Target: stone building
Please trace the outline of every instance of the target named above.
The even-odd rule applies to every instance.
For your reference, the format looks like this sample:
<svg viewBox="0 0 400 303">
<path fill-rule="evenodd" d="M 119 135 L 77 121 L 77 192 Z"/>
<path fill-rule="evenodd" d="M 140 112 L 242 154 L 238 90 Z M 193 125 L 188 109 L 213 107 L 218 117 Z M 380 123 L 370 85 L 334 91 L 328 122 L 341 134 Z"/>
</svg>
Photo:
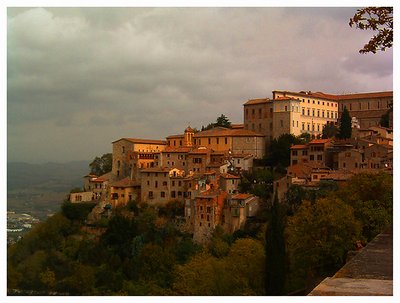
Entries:
<svg viewBox="0 0 400 303">
<path fill-rule="evenodd" d="M 219 175 L 219 188 L 220 188 L 224 191 L 225 191 L 229 194 L 233 194 L 238 193 L 239 186 L 240 182 L 240 177 L 236 175 L 228 174 L 230 173 L 224 173 Z"/>
<path fill-rule="evenodd" d="M 366 128 L 378 125 L 382 115 L 383 115 L 392 107 L 393 103 L 393 91 L 386 91 L 384 92 L 358 93 L 356 94 L 348 94 L 332 96 L 332 99 L 336 99 L 339 104 L 339 115 L 340 117 L 345 107 L 347 108 L 351 117 L 356 117 L 359 122 L 361 128 Z"/>
<path fill-rule="evenodd" d="M 193 240 L 198 243 L 207 243 L 211 239 L 212 233 L 217 225 L 223 225 L 222 218 L 224 205 L 227 197 L 227 193 L 219 189 L 212 189 L 203 192 L 197 196 L 195 201 L 194 228 Z"/>
<path fill-rule="evenodd" d="M 140 169 L 154 167 L 158 166 L 160 152 L 163 151 L 166 146 L 166 141 L 130 138 L 122 138 L 113 142 L 112 141 L 113 149 L 112 156 L 113 154 L 112 172 L 116 177 L 118 179 L 122 179 L 126 177 L 133 179 L 138 176 Z"/>
<path fill-rule="evenodd" d="M 255 216 L 258 210 L 259 206 L 259 198 L 251 194 L 238 193 L 229 197 L 223 211 L 224 213 L 222 219 L 222 226 L 226 232 L 233 233 L 238 230 L 243 228 L 245 224 L 247 219 Z"/>
<path fill-rule="evenodd" d="M 330 123 L 336 123 L 338 116 L 338 103 L 330 98 L 321 93 L 277 91 L 273 91 L 273 99 L 255 99 L 247 101 L 244 105 L 244 121 L 245 129 L 256 131 L 263 134 L 266 138 L 267 145 L 274 139 L 285 133 L 289 133 L 297 136 L 303 133 L 309 133 L 316 136 L 322 134 L 322 130 L 325 124 Z"/>
<path fill-rule="evenodd" d="M 140 182 L 136 181 L 137 180 L 132 180 L 128 177 L 125 178 L 111 183 L 110 184 L 110 203 L 113 208 L 118 206 L 122 206 L 126 205 L 130 201 L 135 201 L 140 202 L 140 196 L 141 186 Z"/>
<path fill-rule="evenodd" d="M 168 202 L 171 198 L 170 194 L 171 190 L 170 185 L 170 174 L 169 176 L 170 169 L 157 167 L 155 168 L 147 168 L 141 170 L 141 176 L 140 180 L 141 184 L 141 201 L 154 205 L 159 204 L 164 204 Z"/>
</svg>

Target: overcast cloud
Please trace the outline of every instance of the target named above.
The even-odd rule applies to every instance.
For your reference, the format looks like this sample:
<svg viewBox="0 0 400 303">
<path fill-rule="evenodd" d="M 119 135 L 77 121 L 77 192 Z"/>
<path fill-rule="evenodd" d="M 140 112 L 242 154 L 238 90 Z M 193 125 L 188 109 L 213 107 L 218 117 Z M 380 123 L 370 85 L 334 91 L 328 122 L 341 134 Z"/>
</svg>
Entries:
<svg viewBox="0 0 400 303">
<path fill-rule="evenodd" d="M 348 23 L 356 8 L 170 8 L 149 9 L 129 8 L 88 8 L 84 9 L 68 8 L 51 9 L 47 8 L 15 9 L 9 8 L 8 13 L 7 43 L 8 79 L 7 119 L 8 125 L 8 161 L 46 162 L 90 159 L 111 151 L 111 142 L 122 137 L 162 139 L 171 134 L 181 133 L 188 124 L 198 128 L 211 122 L 223 112 L 234 123 L 243 123 L 242 105 L 248 98 L 271 97 L 272 90 L 307 90 L 331 93 L 347 93 L 392 90 L 393 74 L 393 50 L 373 55 L 362 55 L 357 52 L 370 38 L 371 33 L 349 28 Z"/>
</svg>

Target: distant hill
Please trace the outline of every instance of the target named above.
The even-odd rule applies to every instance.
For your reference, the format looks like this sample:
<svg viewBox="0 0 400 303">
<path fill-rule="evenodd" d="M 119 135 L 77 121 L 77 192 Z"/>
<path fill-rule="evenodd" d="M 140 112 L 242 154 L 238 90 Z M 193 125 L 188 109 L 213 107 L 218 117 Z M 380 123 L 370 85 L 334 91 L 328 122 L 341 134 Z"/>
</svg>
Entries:
<svg viewBox="0 0 400 303">
<path fill-rule="evenodd" d="M 89 172 L 89 166 L 90 161 L 72 161 L 74 162 L 60 163 L 53 163 L 51 162 L 43 164 L 32 164 L 21 162 L 9 162 L 7 165 L 7 189 L 9 190 L 22 189 L 28 187 L 36 187 L 48 189 L 51 189 L 57 192 L 68 190 L 73 187 L 82 186 L 82 177 Z"/>
<path fill-rule="evenodd" d="M 9 162 L 7 165 L 7 209 L 20 212 L 26 212 L 39 217 L 45 217 L 47 214 L 56 212 L 60 210 L 60 206 L 72 188 L 83 187 L 83 176 L 89 172 L 89 165 L 90 161 L 73 161 L 75 162 L 59 163 L 33 164 L 18 162 Z"/>
</svg>

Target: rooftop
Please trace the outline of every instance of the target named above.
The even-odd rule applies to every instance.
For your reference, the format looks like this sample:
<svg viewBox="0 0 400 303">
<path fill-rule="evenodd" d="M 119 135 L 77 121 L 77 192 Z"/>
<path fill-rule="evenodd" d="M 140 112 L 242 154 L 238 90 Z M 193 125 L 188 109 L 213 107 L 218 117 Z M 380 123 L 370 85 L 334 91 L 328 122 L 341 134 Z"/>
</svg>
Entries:
<svg viewBox="0 0 400 303">
<path fill-rule="evenodd" d="M 121 138 L 111 143 L 115 143 L 119 141 L 124 140 L 134 143 L 141 144 L 149 144 L 162 145 L 166 145 L 166 141 L 160 140 L 147 139 L 129 138 Z"/>
<path fill-rule="evenodd" d="M 262 104 L 270 102 L 272 102 L 272 100 L 268 98 L 260 98 L 258 99 L 253 99 L 249 100 L 245 103 L 243 104 L 245 105 Z"/>
<path fill-rule="evenodd" d="M 194 135 L 195 138 L 208 137 L 239 137 L 264 137 L 264 135 L 248 130 L 243 129 L 239 128 L 235 129 L 220 127 L 216 127 L 211 129 L 199 132 Z"/>
</svg>

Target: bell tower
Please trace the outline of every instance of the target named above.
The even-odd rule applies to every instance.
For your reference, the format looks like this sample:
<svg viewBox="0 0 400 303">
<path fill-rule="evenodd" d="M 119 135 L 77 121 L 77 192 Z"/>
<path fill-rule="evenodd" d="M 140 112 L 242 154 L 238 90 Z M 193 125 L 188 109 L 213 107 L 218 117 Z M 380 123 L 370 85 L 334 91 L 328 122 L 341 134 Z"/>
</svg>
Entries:
<svg viewBox="0 0 400 303">
<path fill-rule="evenodd" d="M 193 142 L 194 130 L 189 126 L 185 129 L 184 134 L 184 146 L 187 147 L 191 147 L 193 146 Z"/>
</svg>

